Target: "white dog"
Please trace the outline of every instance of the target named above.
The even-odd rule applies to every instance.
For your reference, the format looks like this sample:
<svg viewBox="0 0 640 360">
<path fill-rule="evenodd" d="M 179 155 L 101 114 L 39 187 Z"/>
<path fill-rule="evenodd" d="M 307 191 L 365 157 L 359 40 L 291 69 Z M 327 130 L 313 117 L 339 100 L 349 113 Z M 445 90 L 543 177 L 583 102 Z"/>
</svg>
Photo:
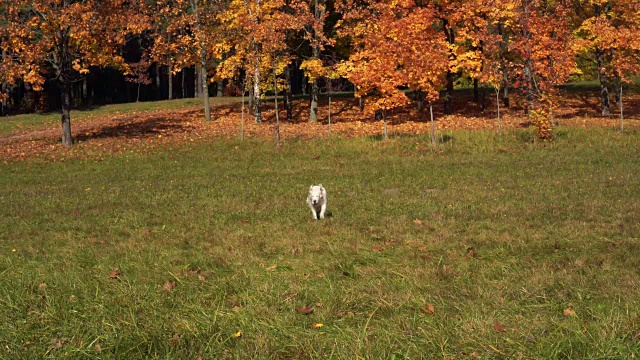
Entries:
<svg viewBox="0 0 640 360">
<path fill-rule="evenodd" d="M 309 193 L 307 199 L 307 203 L 311 210 L 313 214 L 314 219 L 324 219 L 327 205 L 327 193 L 322 184 L 317 185 L 311 185 L 309 189 Z"/>
</svg>

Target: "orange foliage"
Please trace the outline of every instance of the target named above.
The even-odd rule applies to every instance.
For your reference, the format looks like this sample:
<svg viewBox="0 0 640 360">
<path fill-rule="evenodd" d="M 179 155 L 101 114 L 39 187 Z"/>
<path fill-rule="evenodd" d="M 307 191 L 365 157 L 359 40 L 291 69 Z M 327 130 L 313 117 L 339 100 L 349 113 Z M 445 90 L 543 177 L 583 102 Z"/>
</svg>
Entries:
<svg viewBox="0 0 640 360">
<path fill-rule="evenodd" d="M 423 91 L 431 102 L 439 98 L 439 89 L 444 80 L 444 75 L 448 67 L 448 48 L 444 39 L 434 25 L 436 18 L 435 12 L 430 8 L 417 6 L 413 0 L 378 2 L 371 6 L 360 6 L 348 3 L 345 18 L 353 21 L 344 26 L 343 34 L 352 37 L 356 45 L 356 50 L 347 61 L 338 66 L 339 72 L 357 86 L 357 96 L 373 95 L 375 99 L 371 110 L 389 110 L 409 103 L 409 99 L 400 87 Z"/>
</svg>

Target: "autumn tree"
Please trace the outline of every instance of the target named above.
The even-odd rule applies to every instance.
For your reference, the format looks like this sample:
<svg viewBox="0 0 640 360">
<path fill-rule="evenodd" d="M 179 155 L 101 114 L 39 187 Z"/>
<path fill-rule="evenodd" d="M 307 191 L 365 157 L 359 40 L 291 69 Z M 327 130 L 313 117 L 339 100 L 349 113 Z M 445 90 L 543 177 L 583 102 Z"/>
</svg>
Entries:
<svg viewBox="0 0 640 360">
<path fill-rule="evenodd" d="M 193 40 L 193 35 L 190 28 L 195 19 L 190 12 L 191 4 L 185 0 L 157 0 L 147 4 L 145 8 L 151 20 L 151 28 L 147 35 L 151 44 L 146 50 L 148 58 L 158 67 L 163 66 L 167 67 L 169 89 L 167 98 L 172 99 L 173 94 L 172 87 L 172 77 L 177 69 L 181 70 L 188 66 L 193 66 L 198 62 L 197 47 Z"/>
<path fill-rule="evenodd" d="M 333 39 L 328 38 L 325 33 L 325 27 L 328 15 L 327 10 L 327 0 L 311 0 L 311 16 L 304 20 L 305 38 L 309 42 L 311 50 L 311 57 L 302 62 L 301 67 L 305 71 L 311 85 L 310 100 L 310 111 L 309 122 L 317 122 L 319 87 L 318 80 L 325 75 L 327 71 L 324 67 L 321 57 L 321 53 L 327 45 L 333 45 Z"/>
<path fill-rule="evenodd" d="M 576 68 L 573 52 L 567 50 L 573 47 L 572 33 L 570 25 L 566 20 L 569 15 L 568 9 L 560 3 L 551 3 L 544 0 L 518 0 L 516 8 L 516 16 L 514 23 L 514 40 L 509 44 L 518 57 L 517 62 L 514 66 L 514 73 L 516 80 L 514 86 L 522 91 L 526 99 L 528 113 L 538 130 L 538 136 L 543 139 L 552 138 L 551 127 L 551 120 L 553 116 L 554 96 L 557 90 L 556 86 L 567 81 L 570 75 Z"/>
<path fill-rule="evenodd" d="M 433 1 L 430 5 L 435 11 L 440 27 L 444 35 L 444 38 L 448 45 L 448 50 L 449 68 L 446 73 L 446 81 L 444 95 L 444 114 L 451 114 L 453 110 L 454 83 L 456 76 L 455 70 L 458 65 L 458 57 L 465 49 L 459 45 L 458 33 L 460 28 L 464 26 L 465 16 L 468 21 L 474 21 L 472 17 L 467 15 L 469 11 L 468 6 L 472 5 L 471 0 L 448 0 L 446 1 Z"/>
<path fill-rule="evenodd" d="M 132 4 L 124 0 L 0 0 L 0 8 L 5 9 L 7 26 L 1 28 L 3 32 L 0 36 L 8 38 L 2 45 L 7 55 L 3 60 L 2 68 L 5 78 L 13 81 L 20 79 L 29 84 L 36 90 L 42 90 L 45 79 L 56 79 L 62 88 L 62 143 L 66 146 L 72 145 L 72 136 L 70 119 L 72 84 L 81 80 L 84 74 L 89 73 L 89 66 L 112 66 L 126 71 L 127 66 L 118 49 L 125 43 L 127 34 L 141 32 L 146 26 L 146 19 Z"/>
<path fill-rule="evenodd" d="M 253 90 L 255 98 L 255 105 L 254 118 L 256 123 L 262 122 L 261 96 L 267 90 L 278 90 L 273 88 L 274 80 L 271 76 L 275 71 L 276 77 L 282 74 L 290 61 L 287 49 L 286 36 L 287 32 L 300 29 L 304 24 L 298 15 L 302 8 L 302 3 L 294 2 L 285 3 L 281 0 L 233 0 L 227 10 L 218 17 L 224 25 L 225 31 L 225 38 L 216 49 L 219 57 L 224 58 L 217 70 L 222 78 L 233 78 L 242 72 Z M 284 11 L 285 6 L 291 11 Z"/>
<path fill-rule="evenodd" d="M 508 94 L 510 69 L 514 64 L 508 58 L 513 59 L 513 52 L 509 50 L 509 42 L 513 35 L 515 21 L 517 13 L 514 2 L 499 2 L 479 0 L 473 0 L 467 4 L 466 13 L 464 17 L 464 27 L 460 30 L 463 49 L 459 47 L 455 50 L 458 53 L 454 69 L 467 75 L 474 80 L 474 98 L 477 83 L 488 84 L 495 90 L 498 122 L 498 129 L 501 129 L 500 106 L 500 93 L 502 93 L 504 106 L 509 106 L 509 98 Z"/>
<path fill-rule="evenodd" d="M 631 75 L 640 73 L 638 42 L 640 31 L 640 2 L 633 0 L 574 0 L 573 4 L 574 14 L 580 23 L 575 31 L 577 39 L 576 48 L 578 55 L 590 59 L 595 63 L 600 84 L 601 110 L 602 116 L 611 114 L 610 103 L 610 92 L 614 89 L 617 100 L 619 96 L 619 89 L 623 81 L 629 79 Z"/>
<path fill-rule="evenodd" d="M 426 99 L 430 104 L 439 97 L 439 91 L 445 79 L 445 74 L 449 68 L 448 45 L 435 26 L 436 13 L 431 7 L 420 7 L 412 0 L 392 1 L 379 1 L 374 6 L 362 6 L 358 3 L 348 2 L 344 6 L 346 28 L 341 31 L 341 35 L 351 37 L 356 49 L 349 59 L 338 66 L 341 74 L 357 86 L 357 98 L 371 93 L 375 99 L 369 110 L 380 113 L 408 104 L 410 100 L 402 89 L 406 87 L 419 93 L 421 98 Z M 361 17 L 372 21 L 359 21 Z"/>
<path fill-rule="evenodd" d="M 140 89 L 141 85 L 148 85 L 152 83 L 148 73 L 150 64 L 147 58 L 143 57 L 140 61 L 133 63 L 128 63 L 130 70 L 128 74 L 125 79 L 128 82 L 132 83 L 137 84 L 137 89 L 136 102 L 139 102 L 140 96 Z"/>
</svg>

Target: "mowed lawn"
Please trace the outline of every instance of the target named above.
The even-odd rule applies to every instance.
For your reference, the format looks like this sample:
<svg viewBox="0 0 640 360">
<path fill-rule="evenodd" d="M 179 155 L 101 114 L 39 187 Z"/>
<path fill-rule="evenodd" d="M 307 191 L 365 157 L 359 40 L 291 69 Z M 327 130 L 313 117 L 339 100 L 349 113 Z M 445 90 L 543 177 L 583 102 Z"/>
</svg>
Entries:
<svg viewBox="0 0 640 360">
<path fill-rule="evenodd" d="M 451 132 L 435 150 L 426 137 L 399 137 L 386 142 L 374 138 L 289 140 L 276 152 L 271 140 L 222 141 L 139 155 L 128 153 L 99 162 L 74 160 L 53 164 L 25 161 L 0 167 L 0 358 L 5 359 L 409 359 L 630 359 L 640 356 L 640 131 L 559 128 L 554 143 L 531 143 L 529 130 L 514 130 L 500 136 L 487 132 Z M 328 192 L 330 218 L 315 222 L 305 203 L 307 189 L 313 183 L 322 183 Z"/>
</svg>

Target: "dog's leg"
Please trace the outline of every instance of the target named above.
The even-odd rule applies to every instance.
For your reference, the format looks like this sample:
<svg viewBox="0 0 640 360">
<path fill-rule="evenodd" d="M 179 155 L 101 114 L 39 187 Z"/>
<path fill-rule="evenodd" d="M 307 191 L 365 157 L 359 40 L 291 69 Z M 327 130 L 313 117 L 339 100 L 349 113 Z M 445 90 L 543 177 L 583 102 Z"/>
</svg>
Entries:
<svg viewBox="0 0 640 360">
<path fill-rule="evenodd" d="M 311 209 L 313 216 L 314 219 L 317 220 L 318 220 L 318 214 L 314 208 L 312 207 Z"/>
<path fill-rule="evenodd" d="M 321 209 L 319 215 L 320 218 L 323 219 L 325 218 L 326 207 L 327 207 L 326 203 L 323 203 L 321 207 Z"/>
</svg>

